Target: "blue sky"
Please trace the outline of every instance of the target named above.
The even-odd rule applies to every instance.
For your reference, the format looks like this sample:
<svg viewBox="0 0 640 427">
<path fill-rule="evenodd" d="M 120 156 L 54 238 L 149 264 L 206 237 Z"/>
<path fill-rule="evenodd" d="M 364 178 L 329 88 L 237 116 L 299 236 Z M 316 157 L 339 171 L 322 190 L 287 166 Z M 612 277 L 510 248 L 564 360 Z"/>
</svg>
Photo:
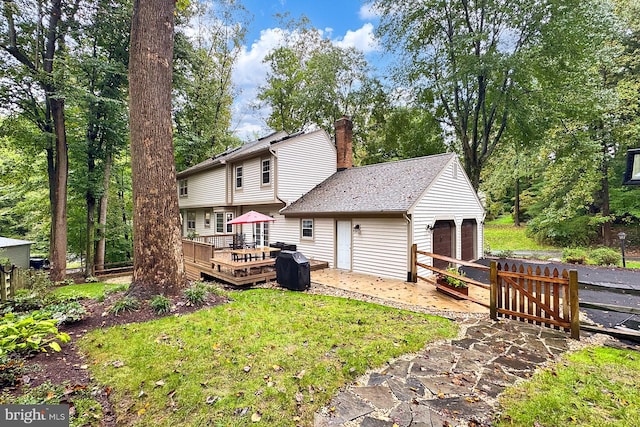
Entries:
<svg viewBox="0 0 640 427">
<path fill-rule="evenodd" d="M 366 0 L 328 0 L 316 1 L 294 0 L 240 0 L 253 16 L 246 44 L 237 62 L 233 80 L 240 93 L 234 102 L 233 129 L 240 138 L 247 140 L 267 134 L 270 130 L 266 128 L 265 121 L 268 111 L 251 109 L 250 105 L 254 102 L 257 88 L 265 82 L 267 68 L 262 62 L 265 55 L 281 41 L 283 34 L 282 29 L 278 28 L 278 21 L 273 15 L 289 12 L 291 18 L 298 18 L 303 15 L 309 18 L 312 26 L 323 31 L 323 33 L 337 44 L 343 46 L 354 46 L 365 52 L 371 61 L 375 61 L 378 51 L 373 32 L 378 18 L 372 13 Z"/>
</svg>

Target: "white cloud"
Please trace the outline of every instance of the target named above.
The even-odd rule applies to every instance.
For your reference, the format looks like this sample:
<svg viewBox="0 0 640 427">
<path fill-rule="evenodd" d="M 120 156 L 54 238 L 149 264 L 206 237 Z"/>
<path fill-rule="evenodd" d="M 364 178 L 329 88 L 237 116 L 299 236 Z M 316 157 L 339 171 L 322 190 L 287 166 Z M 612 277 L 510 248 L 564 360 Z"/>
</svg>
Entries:
<svg viewBox="0 0 640 427">
<path fill-rule="evenodd" d="M 266 135 L 270 130 L 266 128 L 265 121 L 271 111 L 267 108 L 256 108 L 256 97 L 260 86 L 265 84 L 269 66 L 263 63 L 264 57 L 275 47 L 282 45 L 285 37 L 291 37 L 285 30 L 278 28 L 271 28 L 260 31 L 260 38 L 252 43 L 250 47 L 244 46 L 240 54 L 235 67 L 233 79 L 235 86 L 239 93 L 235 98 L 233 108 L 233 117 L 235 134 L 243 140 L 250 140 Z M 375 37 L 373 24 L 367 23 L 355 31 L 350 30 L 341 38 L 334 39 L 335 44 L 342 47 L 354 47 L 366 53 L 370 53 L 379 50 L 378 42 Z M 323 30 L 330 34 L 331 28 Z"/>
<path fill-rule="evenodd" d="M 377 10 L 374 8 L 373 3 L 366 3 L 361 6 L 361 7 L 358 14 L 360 19 L 364 21 L 375 20 L 379 18 L 379 14 Z"/>
<path fill-rule="evenodd" d="M 379 50 L 379 45 L 374 33 L 374 28 L 372 23 L 365 23 L 362 27 L 354 31 L 348 30 L 343 39 L 336 41 L 336 44 L 341 47 L 354 47 L 366 54 L 372 52 Z"/>
</svg>

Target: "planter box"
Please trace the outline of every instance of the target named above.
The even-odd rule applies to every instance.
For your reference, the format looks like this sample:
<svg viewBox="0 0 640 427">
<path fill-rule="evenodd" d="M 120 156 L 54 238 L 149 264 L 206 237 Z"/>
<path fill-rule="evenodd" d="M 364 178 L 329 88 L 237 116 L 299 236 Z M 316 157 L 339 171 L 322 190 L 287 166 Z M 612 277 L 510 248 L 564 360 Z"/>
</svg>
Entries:
<svg viewBox="0 0 640 427">
<path fill-rule="evenodd" d="M 458 295 L 454 294 L 454 292 L 467 296 L 469 291 L 468 287 L 455 287 L 451 285 L 443 278 L 438 277 L 436 280 L 436 290 L 449 296 L 457 300 L 461 300 L 465 298 Z"/>
</svg>

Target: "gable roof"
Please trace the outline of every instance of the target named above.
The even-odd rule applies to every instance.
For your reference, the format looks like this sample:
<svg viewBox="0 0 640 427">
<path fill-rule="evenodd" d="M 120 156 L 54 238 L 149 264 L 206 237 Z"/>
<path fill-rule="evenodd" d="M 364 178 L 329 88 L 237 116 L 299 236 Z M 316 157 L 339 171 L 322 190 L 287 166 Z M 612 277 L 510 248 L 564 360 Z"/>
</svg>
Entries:
<svg viewBox="0 0 640 427">
<path fill-rule="evenodd" d="M 452 153 L 442 154 L 347 169 L 337 172 L 286 208 L 282 210 L 282 214 L 296 216 L 307 214 L 321 215 L 355 213 L 377 213 L 398 214 L 407 212 L 422 195 L 443 169 L 456 155 Z"/>
<path fill-rule="evenodd" d="M 0 248 L 12 247 L 17 246 L 29 245 L 33 244 L 33 242 L 24 240 L 14 239 L 10 238 L 0 237 Z"/>
<path fill-rule="evenodd" d="M 267 150 L 273 144 L 296 136 L 300 133 L 289 135 L 283 131 L 275 132 L 257 140 L 246 143 L 241 146 L 229 149 L 224 152 L 195 165 L 182 171 L 177 174 L 177 178 L 180 179 L 198 172 L 209 169 L 232 160 L 251 155 L 252 154 Z"/>
</svg>

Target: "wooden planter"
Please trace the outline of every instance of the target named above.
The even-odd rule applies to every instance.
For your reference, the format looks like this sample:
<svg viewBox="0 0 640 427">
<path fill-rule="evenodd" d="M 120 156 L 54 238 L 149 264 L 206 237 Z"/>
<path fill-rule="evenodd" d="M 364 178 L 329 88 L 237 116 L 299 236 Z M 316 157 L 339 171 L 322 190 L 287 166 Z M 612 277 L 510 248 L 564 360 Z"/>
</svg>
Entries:
<svg viewBox="0 0 640 427">
<path fill-rule="evenodd" d="M 445 294 L 457 300 L 465 299 L 457 294 L 461 294 L 467 296 L 469 291 L 468 287 L 455 287 L 449 284 L 445 279 L 441 277 L 437 277 L 436 282 L 436 290 Z"/>
</svg>

